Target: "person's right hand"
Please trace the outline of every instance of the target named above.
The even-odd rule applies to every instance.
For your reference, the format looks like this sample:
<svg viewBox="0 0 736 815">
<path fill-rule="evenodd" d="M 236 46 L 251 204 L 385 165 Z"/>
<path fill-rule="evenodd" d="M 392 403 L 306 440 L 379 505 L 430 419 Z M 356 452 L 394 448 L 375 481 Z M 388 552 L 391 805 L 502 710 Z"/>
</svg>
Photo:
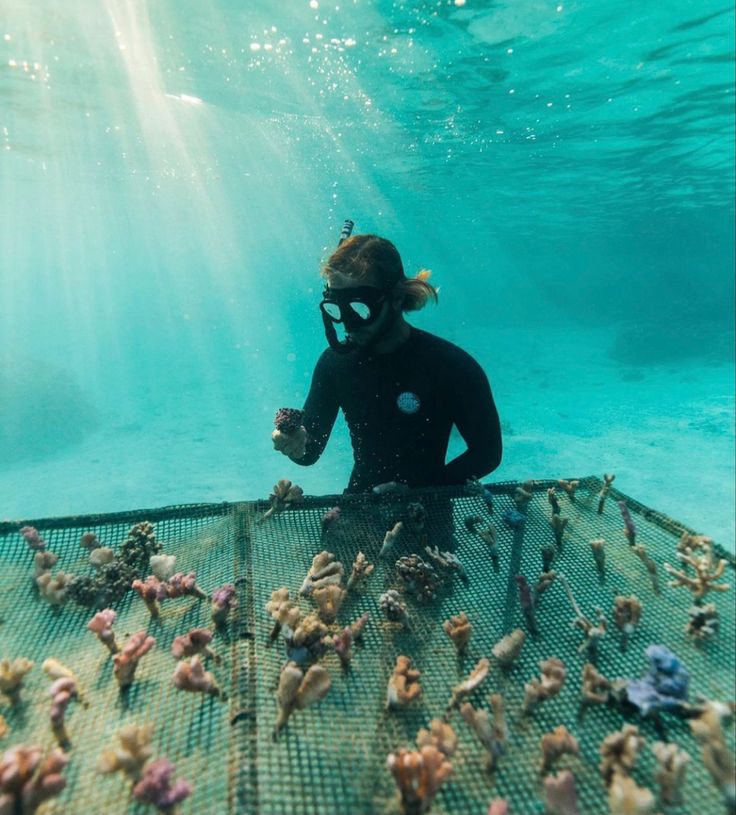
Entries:
<svg viewBox="0 0 736 815">
<path fill-rule="evenodd" d="M 305 453 L 307 438 L 307 432 L 304 426 L 300 426 L 297 430 L 288 433 L 278 430 L 274 430 L 272 434 L 274 449 L 282 453 L 292 459 L 297 460 L 303 457 Z"/>
</svg>

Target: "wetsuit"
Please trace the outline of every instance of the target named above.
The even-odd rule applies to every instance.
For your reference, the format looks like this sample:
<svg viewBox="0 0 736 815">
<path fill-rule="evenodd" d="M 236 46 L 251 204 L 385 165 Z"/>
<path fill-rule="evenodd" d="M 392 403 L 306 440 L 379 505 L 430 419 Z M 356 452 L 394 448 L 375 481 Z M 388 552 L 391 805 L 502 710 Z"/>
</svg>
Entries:
<svg viewBox="0 0 736 815">
<path fill-rule="evenodd" d="M 501 460 L 502 446 L 499 418 L 487 377 L 478 363 L 466 352 L 449 342 L 412 326 L 408 339 L 392 353 L 382 354 L 361 349 L 344 356 L 327 348 L 318 360 L 304 409 L 303 423 L 308 433 L 305 455 L 294 463 L 310 466 L 320 457 L 328 440 L 339 409 L 343 410 L 351 437 L 355 463 L 346 492 L 364 492 L 381 483 L 396 481 L 412 487 L 463 484 L 470 478 L 481 478 L 497 468 Z M 453 423 L 457 427 L 468 447 L 466 452 L 445 465 L 445 458 Z"/>
</svg>

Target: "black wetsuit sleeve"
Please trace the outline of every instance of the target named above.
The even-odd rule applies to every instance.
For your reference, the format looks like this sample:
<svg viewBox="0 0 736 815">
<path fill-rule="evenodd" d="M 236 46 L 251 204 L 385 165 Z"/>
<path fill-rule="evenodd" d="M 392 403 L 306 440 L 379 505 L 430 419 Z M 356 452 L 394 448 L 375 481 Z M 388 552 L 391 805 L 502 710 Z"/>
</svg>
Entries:
<svg viewBox="0 0 736 815">
<path fill-rule="evenodd" d="M 297 464 L 307 466 L 316 462 L 323 452 L 331 433 L 339 408 L 339 400 L 335 384 L 334 364 L 329 351 L 325 351 L 319 359 L 315 367 L 309 392 L 303 408 L 303 424 L 308 434 L 304 457 L 292 460 Z"/>
<path fill-rule="evenodd" d="M 488 379 L 480 365 L 471 357 L 467 356 L 463 365 L 458 366 L 452 392 L 455 402 L 452 411 L 453 421 L 468 447 L 465 452 L 446 464 L 443 473 L 443 483 L 448 484 L 465 484 L 468 479 L 479 479 L 496 469 L 502 460 L 502 441 L 499 417 Z"/>
</svg>

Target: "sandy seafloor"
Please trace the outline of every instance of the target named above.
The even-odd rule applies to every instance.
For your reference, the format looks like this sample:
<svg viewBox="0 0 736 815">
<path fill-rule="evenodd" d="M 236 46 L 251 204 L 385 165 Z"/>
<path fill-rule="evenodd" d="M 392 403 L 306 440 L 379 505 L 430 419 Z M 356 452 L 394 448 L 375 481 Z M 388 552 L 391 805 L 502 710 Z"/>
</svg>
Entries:
<svg viewBox="0 0 736 815">
<path fill-rule="evenodd" d="M 504 462 L 486 481 L 616 474 L 615 486 L 623 492 L 734 549 L 734 370 L 732 362 L 681 361 L 637 366 L 618 364 L 603 351 L 608 344 L 599 332 L 473 329 L 440 334 L 469 350 L 481 363 L 489 375 L 504 427 Z M 347 429 L 339 418 L 323 458 L 309 469 L 296 466 L 272 450 L 270 438 L 274 410 L 283 405 L 301 406 L 313 364 L 305 358 L 286 390 L 279 386 L 261 396 L 255 410 L 245 382 L 241 398 L 236 392 L 224 401 L 201 380 L 188 391 L 177 390 L 137 417 L 134 400 L 119 410 L 101 410 L 99 428 L 78 444 L 46 459 L 0 466 L 0 519 L 24 519 L 145 508 L 184 503 L 246 500 L 267 497 L 274 481 L 282 477 L 291 478 L 309 494 L 340 493 L 348 480 L 352 459 Z M 460 436 L 452 435 L 449 458 L 464 449 Z"/>
</svg>

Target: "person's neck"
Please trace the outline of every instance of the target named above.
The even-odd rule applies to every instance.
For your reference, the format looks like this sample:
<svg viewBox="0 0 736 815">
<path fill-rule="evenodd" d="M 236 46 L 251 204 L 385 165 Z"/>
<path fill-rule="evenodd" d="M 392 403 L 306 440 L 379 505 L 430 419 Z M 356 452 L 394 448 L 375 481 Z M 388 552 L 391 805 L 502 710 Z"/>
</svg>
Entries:
<svg viewBox="0 0 736 815">
<path fill-rule="evenodd" d="M 411 326 L 401 316 L 392 327 L 386 335 L 382 337 L 372 346 L 371 351 L 381 354 L 387 354 L 393 352 L 407 341 L 411 332 Z"/>
</svg>

